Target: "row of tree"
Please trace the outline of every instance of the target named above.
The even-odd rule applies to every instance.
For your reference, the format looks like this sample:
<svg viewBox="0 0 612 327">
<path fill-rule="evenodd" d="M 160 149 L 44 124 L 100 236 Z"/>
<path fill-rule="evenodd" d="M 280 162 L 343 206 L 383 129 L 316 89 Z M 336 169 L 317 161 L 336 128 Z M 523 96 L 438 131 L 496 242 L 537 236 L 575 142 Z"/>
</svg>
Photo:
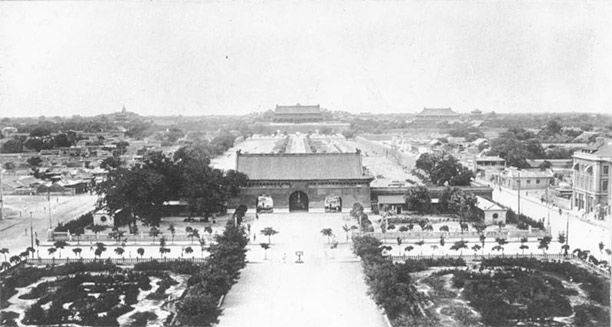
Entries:
<svg viewBox="0 0 612 327">
<path fill-rule="evenodd" d="M 206 262 L 200 267 L 199 271 L 192 275 L 188 281 L 188 287 L 183 298 L 177 305 L 177 323 L 182 326 L 210 326 L 217 323 L 221 310 L 218 306 L 220 297 L 226 294 L 239 277 L 240 271 L 246 264 L 246 246 L 248 242 L 248 238 L 243 227 L 234 225 L 232 221 L 229 221 L 222 235 L 216 236 L 216 244 L 211 245 L 209 249 L 210 254 Z"/>
</svg>

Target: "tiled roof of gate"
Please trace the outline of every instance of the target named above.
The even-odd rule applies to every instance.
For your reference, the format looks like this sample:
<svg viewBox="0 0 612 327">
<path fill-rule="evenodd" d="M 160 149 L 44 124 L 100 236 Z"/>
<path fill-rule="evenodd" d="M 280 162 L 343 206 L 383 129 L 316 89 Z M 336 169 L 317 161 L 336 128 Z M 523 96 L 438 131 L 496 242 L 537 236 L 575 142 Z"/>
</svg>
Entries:
<svg viewBox="0 0 612 327">
<path fill-rule="evenodd" d="M 239 153 L 237 157 L 237 170 L 245 174 L 252 180 L 318 180 L 341 179 L 356 179 L 369 178 L 363 172 L 360 155 L 359 153 L 343 153 L 289 154 L 241 154 Z"/>
</svg>

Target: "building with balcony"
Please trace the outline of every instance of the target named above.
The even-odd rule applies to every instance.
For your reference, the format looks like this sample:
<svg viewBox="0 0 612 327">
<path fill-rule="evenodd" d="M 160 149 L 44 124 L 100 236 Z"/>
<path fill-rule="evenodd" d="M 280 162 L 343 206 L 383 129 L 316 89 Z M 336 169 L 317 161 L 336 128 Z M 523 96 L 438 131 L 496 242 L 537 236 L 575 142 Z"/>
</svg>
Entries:
<svg viewBox="0 0 612 327">
<path fill-rule="evenodd" d="M 612 193 L 609 181 L 610 179 L 610 171 L 612 164 L 612 140 L 605 140 L 599 139 L 597 144 L 587 147 L 575 152 L 573 156 L 573 166 L 572 205 L 574 209 L 581 210 L 587 213 L 591 213 L 596 217 L 601 219 L 610 213 L 611 195 Z"/>
</svg>

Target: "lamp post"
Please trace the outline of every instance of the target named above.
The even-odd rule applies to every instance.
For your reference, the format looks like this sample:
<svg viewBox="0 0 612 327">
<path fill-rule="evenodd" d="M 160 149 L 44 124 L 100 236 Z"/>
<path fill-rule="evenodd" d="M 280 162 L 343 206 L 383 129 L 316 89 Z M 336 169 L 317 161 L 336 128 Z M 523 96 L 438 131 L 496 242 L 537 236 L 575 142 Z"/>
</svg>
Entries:
<svg viewBox="0 0 612 327">
<path fill-rule="evenodd" d="M 2 176 L 3 168 L 2 170 L 2 165 L 0 162 L 0 221 L 3 220 L 4 216 L 4 205 L 3 198 L 2 181 Z"/>
<path fill-rule="evenodd" d="M 31 248 L 34 248 L 34 244 L 33 225 L 33 215 L 31 210 L 30 213 L 30 232 L 31 244 Z M 33 258 L 34 258 L 33 253 L 31 253 L 32 257 Z"/>
<path fill-rule="evenodd" d="M 550 184 L 547 184 L 546 193 L 546 199 L 547 217 L 547 224 L 549 231 L 550 229 L 550 209 L 549 192 L 549 188 Z"/>
<path fill-rule="evenodd" d="M 518 195 L 518 199 L 517 210 L 519 217 L 521 213 L 520 204 L 520 199 L 521 187 L 520 170 L 517 170 L 518 178 L 517 177 Z"/>
</svg>

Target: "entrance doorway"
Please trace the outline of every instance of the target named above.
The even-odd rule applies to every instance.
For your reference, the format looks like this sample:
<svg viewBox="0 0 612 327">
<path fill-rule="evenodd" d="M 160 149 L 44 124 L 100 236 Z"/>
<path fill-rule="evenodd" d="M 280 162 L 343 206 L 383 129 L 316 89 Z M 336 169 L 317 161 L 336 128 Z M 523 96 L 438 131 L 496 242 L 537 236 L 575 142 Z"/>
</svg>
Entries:
<svg viewBox="0 0 612 327">
<path fill-rule="evenodd" d="M 325 197 L 325 212 L 341 212 L 342 210 L 342 200 L 340 196 L 332 195 Z"/>
<path fill-rule="evenodd" d="M 295 191 L 290 195 L 289 200 L 289 211 L 308 211 L 309 206 L 309 202 L 308 197 L 304 192 L 300 191 Z"/>
</svg>

